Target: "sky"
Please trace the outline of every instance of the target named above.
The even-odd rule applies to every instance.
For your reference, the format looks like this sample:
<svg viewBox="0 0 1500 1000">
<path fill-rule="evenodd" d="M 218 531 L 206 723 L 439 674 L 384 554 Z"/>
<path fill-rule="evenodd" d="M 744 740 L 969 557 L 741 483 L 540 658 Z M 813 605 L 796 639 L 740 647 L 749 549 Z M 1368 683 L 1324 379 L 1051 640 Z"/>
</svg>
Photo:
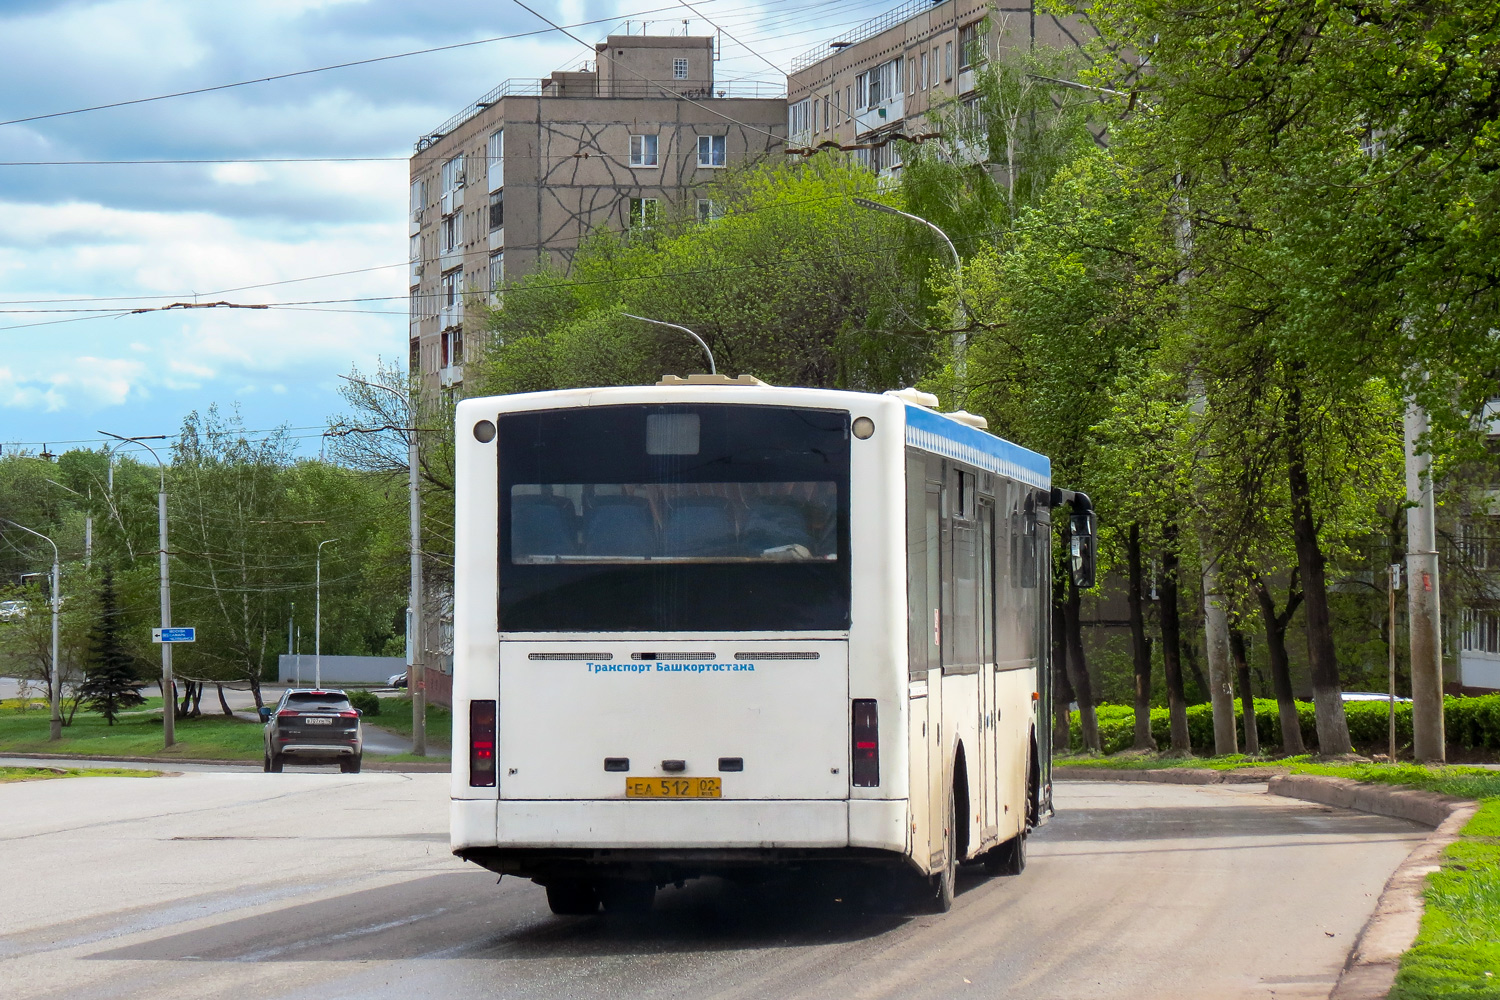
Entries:
<svg viewBox="0 0 1500 1000">
<path fill-rule="evenodd" d="M 541 77 L 588 57 L 585 46 L 554 31 L 182 97 L 72 114 L 63 112 L 547 28 L 512 0 L 263 0 L 241 5 L 205 0 L 0 0 L 0 410 L 0 450 L 55 451 L 102 442 L 101 430 L 129 436 L 175 433 L 190 411 L 237 409 L 248 430 L 290 426 L 304 453 L 317 453 L 322 428 L 341 410 L 338 374 L 406 360 L 408 158 L 416 139 L 507 78 Z M 687 0 L 612 0 L 531 0 L 542 14 L 572 30 L 587 43 L 648 20 L 650 33 L 724 31 L 717 80 L 770 82 L 781 87 L 791 58 L 898 4 L 893 0 Z M 11 165 L 38 161 L 251 160 L 292 158 L 290 163 Z M 178 302 L 282 303 L 272 310 L 159 309 Z"/>
</svg>

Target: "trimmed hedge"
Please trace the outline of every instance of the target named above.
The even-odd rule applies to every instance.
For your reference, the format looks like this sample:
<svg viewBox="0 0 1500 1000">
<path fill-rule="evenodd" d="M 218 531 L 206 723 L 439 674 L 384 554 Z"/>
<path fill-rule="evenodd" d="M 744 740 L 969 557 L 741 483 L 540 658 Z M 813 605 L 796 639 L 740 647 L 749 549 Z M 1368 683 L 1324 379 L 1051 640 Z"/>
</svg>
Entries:
<svg viewBox="0 0 1500 1000">
<path fill-rule="evenodd" d="M 1477 697 L 1445 696 L 1446 733 L 1449 744 L 1471 748 L 1500 749 L 1500 694 Z M 1346 702 L 1344 706 L 1352 743 L 1362 747 L 1383 746 L 1387 739 L 1388 704 L 1384 701 Z M 1133 745 L 1134 709 L 1129 705 L 1102 704 L 1096 709 L 1103 752 L 1110 754 L 1129 749 Z M 1275 699 L 1255 699 L 1256 726 L 1261 746 L 1268 749 L 1281 746 L 1281 727 Z M 1211 750 L 1213 746 L 1212 706 L 1206 703 L 1190 706 L 1187 711 L 1190 740 L 1194 749 Z M 1304 744 L 1311 749 L 1317 746 L 1314 704 L 1298 701 L 1297 708 Z M 1161 749 L 1170 746 L 1170 727 L 1168 709 L 1161 707 L 1151 709 L 1151 733 Z M 1396 703 L 1397 740 L 1402 746 L 1412 743 L 1411 703 Z M 1071 748 L 1082 750 L 1079 712 L 1072 713 Z M 1236 701 L 1237 740 L 1244 746 L 1244 727 L 1239 700 Z"/>
<path fill-rule="evenodd" d="M 378 716 L 381 708 L 380 699 L 369 691 L 357 690 L 348 693 L 349 701 L 354 708 L 360 711 L 363 716 L 367 717 Z"/>
</svg>

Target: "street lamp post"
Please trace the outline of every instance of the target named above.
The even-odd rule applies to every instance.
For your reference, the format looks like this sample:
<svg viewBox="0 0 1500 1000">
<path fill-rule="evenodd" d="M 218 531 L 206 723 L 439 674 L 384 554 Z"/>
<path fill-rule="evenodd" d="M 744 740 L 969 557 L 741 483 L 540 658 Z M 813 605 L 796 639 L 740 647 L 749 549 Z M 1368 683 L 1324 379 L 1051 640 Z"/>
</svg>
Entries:
<svg viewBox="0 0 1500 1000">
<path fill-rule="evenodd" d="M 418 756 L 426 756 L 425 695 L 425 659 L 422 614 L 423 600 L 421 533 L 421 498 L 420 494 L 418 441 L 415 414 L 409 395 L 389 386 L 341 375 L 347 381 L 393 393 L 407 405 L 407 426 L 404 430 L 408 443 L 410 566 L 409 602 L 412 612 L 408 638 L 412 647 L 412 657 L 408 672 L 408 690 L 412 701 L 413 753 Z"/>
<path fill-rule="evenodd" d="M 162 630 L 171 627 L 171 616 L 165 466 L 158 454 L 144 441 L 165 439 L 165 435 L 126 437 L 102 430 L 99 432 L 120 441 L 139 444 L 149 452 L 159 465 L 160 478 L 158 500 L 160 617 Z M 172 666 L 172 643 L 162 641 L 162 674 L 164 747 L 175 745 L 175 688 Z"/>
<path fill-rule="evenodd" d="M 715 360 L 711 351 L 705 340 L 695 332 L 685 326 L 627 313 L 621 313 L 625 317 L 652 324 L 673 328 L 686 333 L 694 339 L 704 350 L 708 358 L 709 374 L 717 374 Z"/>
<path fill-rule="evenodd" d="M 51 629 L 50 740 L 61 740 L 60 692 L 61 678 L 59 659 L 60 566 L 59 552 L 55 542 L 47 536 L 8 519 L 0 519 L 5 523 L 46 541 L 54 548 L 51 589 Z"/>
<path fill-rule="evenodd" d="M 962 327 L 967 325 L 968 311 L 962 292 L 962 262 L 953 242 L 941 228 L 924 218 L 866 198 L 853 198 L 853 202 L 859 207 L 898 216 L 927 226 L 941 238 L 953 257 L 956 288 L 958 301 L 957 308 L 960 329 L 953 331 L 953 345 L 955 361 L 955 373 L 961 385 L 966 373 L 966 334 Z"/>
<path fill-rule="evenodd" d="M 321 689 L 321 550 L 324 545 L 337 542 L 338 538 L 319 541 L 315 563 L 315 689 Z"/>
</svg>

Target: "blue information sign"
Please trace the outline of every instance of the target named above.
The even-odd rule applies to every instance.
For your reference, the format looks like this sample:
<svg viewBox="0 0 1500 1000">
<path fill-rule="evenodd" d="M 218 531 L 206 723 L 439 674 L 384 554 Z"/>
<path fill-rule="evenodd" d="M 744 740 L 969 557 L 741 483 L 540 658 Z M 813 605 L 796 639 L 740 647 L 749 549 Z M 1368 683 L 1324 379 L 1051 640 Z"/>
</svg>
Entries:
<svg viewBox="0 0 1500 1000">
<path fill-rule="evenodd" d="M 168 628 L 152 628 L 152 641 L 158 643 L 170 643 L 195 642 L 195 627 L 170 627 Z"/>
</svg>

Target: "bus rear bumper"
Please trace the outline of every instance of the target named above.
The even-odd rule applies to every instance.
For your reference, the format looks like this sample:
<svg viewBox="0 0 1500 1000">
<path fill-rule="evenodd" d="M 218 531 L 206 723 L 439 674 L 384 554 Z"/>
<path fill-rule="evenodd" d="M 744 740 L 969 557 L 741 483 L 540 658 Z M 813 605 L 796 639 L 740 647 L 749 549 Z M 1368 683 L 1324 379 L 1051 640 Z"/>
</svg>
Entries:
<svg viewBox="0 0 1500 1000">
<path fill-rule="evenodd" d="M 594 801 L 478 800 L 454 799 L 450 811 L 451 845 L 456 854 L 470 848 L 662 850 L 734 849 L 865 848 L 906 853 L 907 800 L 848 800 L 638 801 L 616 800 Z"/>
</svg>

